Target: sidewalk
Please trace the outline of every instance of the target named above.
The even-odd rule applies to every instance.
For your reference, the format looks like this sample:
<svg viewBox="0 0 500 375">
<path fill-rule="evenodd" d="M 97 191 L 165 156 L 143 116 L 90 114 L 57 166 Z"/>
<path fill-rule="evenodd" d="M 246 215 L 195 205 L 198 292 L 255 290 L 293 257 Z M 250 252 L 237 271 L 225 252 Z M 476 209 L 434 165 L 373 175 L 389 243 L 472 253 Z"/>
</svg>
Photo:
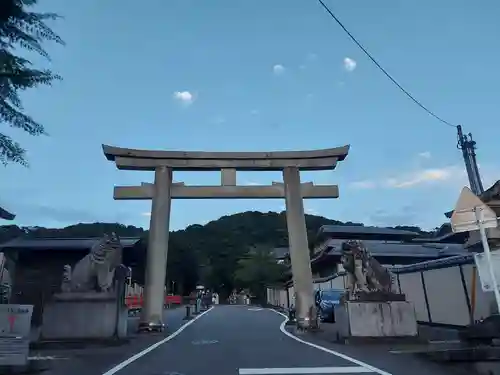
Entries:
<svg viewBox="0 0 500 375">
<path fill-rule="evenodd" d="M 139 321 L 138 317 L 130 317 L 129 328 L 131 332 L 129 343 L 123 345 L 111 347 L 93 346 L 81 349 L 60 349 L 34 350 L 30 353 L 30 357 L 38 357 L 47 362 L 49 369 L 42 374 L 47 375 L 100 375 L 104 373 L 115 365 L 129 358 L 135 354 L 157 342 L 174 332 L 184 324 L 185 309 L 182 308 L 168 309 L 164 311 L 164 320 L 167 325 L 166 332 L 150 334 L 139 334 L 135 333 Z"/>
<path fill-rule="evenodd" d="M 401 351 L 416 344 L 380 344 L 376 343 L 364 344 L 342 344 L 336 343 L 332 325 L 326 323 L 321 325 L 320 331 L 313 333 L 309 333 L 299 337 L 307 341 L 350 357 L 376 367 L 393 375 L 456 375 L 459 368 L 455 365 L 449 365 L 434 363 L 420 356 L 412 354 L 394 354 L 390 351 Z M 287 329 L 293 333 L 292 328 Z"/>
</svg>

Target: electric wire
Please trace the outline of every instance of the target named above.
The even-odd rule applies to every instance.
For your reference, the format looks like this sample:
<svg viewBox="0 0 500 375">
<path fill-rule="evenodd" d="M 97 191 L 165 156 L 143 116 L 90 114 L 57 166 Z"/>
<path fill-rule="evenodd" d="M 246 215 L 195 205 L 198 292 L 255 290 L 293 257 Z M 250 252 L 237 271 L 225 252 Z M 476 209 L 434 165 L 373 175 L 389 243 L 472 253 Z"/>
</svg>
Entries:
<svg viewBox="0 0 500 375">
<path fill-rule="evenodd" d="M 455 128 L 458 127 L 447 121 L 429 109 L 418 100 L 411 94 L 389 74 L 378 62 L 349 31 L 324 2 L 323 0 L 317 0 L 320 4 L 326 11 L 344 31 L 350 38 L 365 54 L 378 68 L 384 75 L 388 78 L 409 98 L 422 109 L 430 115 L 445 125 Z"/>
</svg>

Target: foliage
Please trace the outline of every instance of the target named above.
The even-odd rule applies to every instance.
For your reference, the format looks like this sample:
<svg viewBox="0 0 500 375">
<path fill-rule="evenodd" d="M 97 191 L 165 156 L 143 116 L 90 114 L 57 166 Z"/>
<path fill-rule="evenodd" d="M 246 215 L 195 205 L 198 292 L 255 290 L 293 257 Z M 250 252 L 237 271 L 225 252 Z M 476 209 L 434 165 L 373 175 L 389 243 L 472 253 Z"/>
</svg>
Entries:
<svg viewBox="0 0 500 375">
<path fill-rule="evenodd" d="M 288 247 L 285 213 L 242 212 L 234 215 L 222 217 L 205 225 L 192 225 L 183 230 L 170 232 L 166 286 L 171 287 L 171 281 L 175 282 L 175 290 L 179 293 L 189 293 L 199 283 L 219 292 L 223 298 L 229 295 L 234 288 L 250 288 L 255 295 L 261 293 L 263 282 L 273 283 L 283 270 L 270 260 L 269 249 L 280 247 Z M 142 237 L 141 241 L 131 251 L 137 254 L 138 272 L 132 273 L 139 277 L 143 277 L 147 244 L 147 232 L 141 228 L 110 223 L 94 223 L 92 224 L 78 224 L 59 229 L 54 229 L 38 227 L 22 228 L 13 225 L 0 227 L 0 243 L 16 237 L 23 236 L 31 238 L 70 238 L 95 237 L 114 230 L 122 237 Z M 355 225 L 312 215 L 306 215 L 306 223 L 309 238 L 312 240 L 322 225 Z M 417 227 L 411 227 L 415 230 L 421 230 Z"/>
<path fill-rule="evenodd" d="M 19 95 L 20 91 L 43 85 L 48 85 L 61 78 L 47 69 L 42 70 L 34 68 L 29 60 L 15 53 L 20 48 L 28 52 L 33 52 L 48 59 L 48 55 L 42 46 L 43 41 L 47 41 L 64 44 L 61 38 L 47 26 L 46 21 L 58 18 L 55 13 L 40 13 L 27 10 L 36 5 L 39 0 L 0 0 L 0 122 L 7 124 L 14 128 L 20 129 L 34 136 L 46 134 L 44 127 L 28 115 L 24 113 L 24 109 Z M 25 151 L 19 144 L 6 134 L 0 133 L 0 162 L 6 165 L 9 161 L 27 166 Z"/>
<path fill-rule="evenodd" d="M 259 301 L 265 302 L 266 290 L 266 286 L 278 283 L 286 277 L 285 274 L 288 268 L 286 265 L 278 263 L 272 251 L 274 249 L 265 245 L 258 245 L 253 247 L 248 251 L 247 255 L 239 260 L 237 264 L 237 268 L 234 275 L 236 287 L 243 289 L 248 289 L 253 296 Z"/>
</svg>

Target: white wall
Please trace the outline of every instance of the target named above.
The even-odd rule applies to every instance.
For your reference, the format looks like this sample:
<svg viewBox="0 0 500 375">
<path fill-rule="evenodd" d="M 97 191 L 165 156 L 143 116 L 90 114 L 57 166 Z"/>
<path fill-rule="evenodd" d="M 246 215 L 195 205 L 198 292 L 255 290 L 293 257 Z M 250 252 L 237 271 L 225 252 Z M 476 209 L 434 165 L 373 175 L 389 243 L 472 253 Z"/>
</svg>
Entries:
<svg viewBox="0 0 500 375">
<path fill-rule="evenodd" d="M 482 291 L 478 274 L 474 264 L 469 260 L 460 263 L 438 268 L 425 267 L 408 272 L 396 272 L 400 292 L 406 294 L 407 299 L 414 304 L 418 320 L 421 322 L 444 325 L 465 326 L 474 321 L 487 317 L 494 312 L 494 298 L 493 293 L 486 293 Z M 474 289 L 473 287 L 473 277 L 474 273 L 476 278 Z"/>
<path fill-rule="evenodd" d="M 480 281 L 472 257 L 454 257 L 449 260 L 440 260 L 407 266 L 395 267 L 393 271 L 395 275 L 393 285 L 395 291 L 405 294 L 408 301 L 413 302 L 418 322 L 443 325 L 466 326 L 473 320 L 477 320 L 487 317 L 496 311 L 493 293 L 486 293 L 482 291 Z M 314 290 L 337 289 L 345 289 L 345 276 L 338 276 L 328 281 L 314 283 Z M 281 289 L 278 293 L 281 297 L 271 299 L 280 303 L 268 302 L 274 305 L 288 307 L 286 289 Z M 294 291 L 292 286 L 287 289 L 292 303 Z M 474 273 L 476 278 L 474 287 L 473 277 Z"/>
</svg>

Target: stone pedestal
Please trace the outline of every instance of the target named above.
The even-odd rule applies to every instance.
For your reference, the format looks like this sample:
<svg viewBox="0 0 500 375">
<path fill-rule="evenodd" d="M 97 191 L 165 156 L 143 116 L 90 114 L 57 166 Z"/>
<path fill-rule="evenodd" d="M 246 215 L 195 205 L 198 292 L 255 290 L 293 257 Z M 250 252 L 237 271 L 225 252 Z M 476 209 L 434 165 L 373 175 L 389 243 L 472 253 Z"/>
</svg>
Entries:
<svg viewBox="0 0 500 375">
<path fill-rule="evenodd" d="M 128 312 L 126 307 L 121 298 L 118 298 L 116 292 L 107 293 L 89 292 L 68 292 L 54 295 L 52 299 L 44 307 L 42 320 L 41 337 L 42 340 L 67 340 L 124 338 L 127 334 L 127 326 Z"/>
<path fill-rule="evenodd" d="M 418 334 L 417 322 L 414 308 L 411 302 L 407 301 L 388 301 L 384 302 L 364 301 L 347 301 L 342 304 L 335 307 L 335 312 L 338 339 L 363 338 L 415 338 Z"/>
</svg>

